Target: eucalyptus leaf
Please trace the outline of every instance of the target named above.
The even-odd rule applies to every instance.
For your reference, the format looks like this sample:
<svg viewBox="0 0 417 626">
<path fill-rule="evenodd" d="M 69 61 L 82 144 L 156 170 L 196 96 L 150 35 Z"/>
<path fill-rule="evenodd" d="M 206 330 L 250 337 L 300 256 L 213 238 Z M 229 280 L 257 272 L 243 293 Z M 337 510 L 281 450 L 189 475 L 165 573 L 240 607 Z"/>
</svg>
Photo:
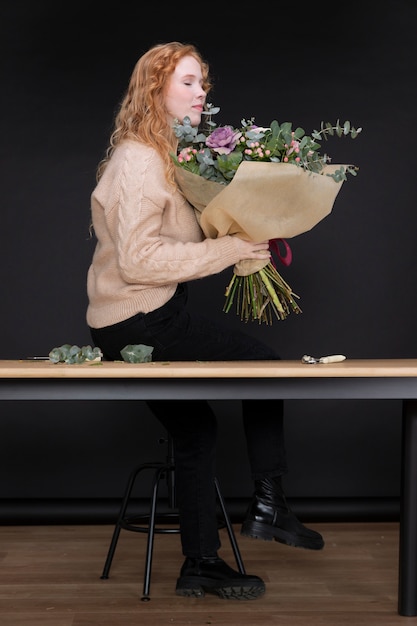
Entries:
<svg viewBox="0 0 417 626">
<path fill-rule="evenodd" d="M 138 344 L 134 345 L 130 344 L 124 347 L 120 352 L 123 360 L 129 363 L 135 363 L 150 362 L 152 359 L 152 353 L 154 348 L 152 346 L 148 346 L 144 344 Z"/>
</svg>

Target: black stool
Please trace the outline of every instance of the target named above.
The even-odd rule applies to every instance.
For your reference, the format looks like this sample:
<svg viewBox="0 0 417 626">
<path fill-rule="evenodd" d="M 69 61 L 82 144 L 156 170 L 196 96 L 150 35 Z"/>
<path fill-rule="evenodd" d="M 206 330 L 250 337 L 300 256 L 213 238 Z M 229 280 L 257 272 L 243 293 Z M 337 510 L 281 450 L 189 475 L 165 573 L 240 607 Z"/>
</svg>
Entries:
<svg viewBox="0 0 417 626">
<path fill-rule="evenodd" d="M 154 534 L 179 533 L 178 514 L 175 510 L 176 506 L 175 497 L 175 468 L 174 449 L 172 440 L 169 436 L 166 440 L 161 438 L 160 443 L 167 443 L 167 451 L 166 463 L 158 462 L 144 463 L 135 468 L 129 478 L 108 552 L 101 578 L 107 580 L 120 533 L 122 528 L 131 531 L 148 533 L 142 601 L 150 601 L 149 595 L 154 539 Z M 149 514 L 131 517 L 127 517 L 127 510 L 134 485 L 139 474 L 143 471 L 149 469 L 154 471 L 152 494 Z M 219 522 L 219 528 L 226 527 L 238 569 L 240 573 L 245 574 L 245 569 L 235 535 L 230 519 L 227 513 L 224 500 L 222 496 L 217 478 L 215 478 L 215 486 L 217 498 L 221 509 L 222 518 Z M 171 512 L 162 514 L 158 519 L 156 513 L 160 482 L 165 477 L 168 490 L 168 506 Z M 175 523 L 177 527 L 158 527 L 157 524 L 167 524 Z"/>
</svg>

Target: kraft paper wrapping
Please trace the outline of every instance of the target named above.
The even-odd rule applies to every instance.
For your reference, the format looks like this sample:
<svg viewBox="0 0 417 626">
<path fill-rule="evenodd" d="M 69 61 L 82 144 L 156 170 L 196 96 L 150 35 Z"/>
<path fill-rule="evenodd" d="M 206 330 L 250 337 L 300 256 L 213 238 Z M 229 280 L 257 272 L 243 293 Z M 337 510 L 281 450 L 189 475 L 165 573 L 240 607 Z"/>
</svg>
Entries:
<svg viewBox="0 0 417 626">
<path fill-rule="evenodd" d="M 257 242 L 277 238 L 291 238 L 310 230 L 330 213 L 343 181 L 337 182 L 326 174 L 335 172 L 342 165 L 326 165 L 320 174 L 313 173 L 293 164 L 266 162 L 242 161 L 232 181 L 227 185 L 209 181 L 198 175 L 193 174 L 179 167 L 176 168 L 176 179 L 183 193 L 198 213 L 201 227 L 206 237 L 214 238 L 226 235 L 234 235 Z M 264 267 L 267 262 L 248 261 L 239 263 L 235 268 L 235 272 L 242 275 L 248 275 Z"/>
</svg>

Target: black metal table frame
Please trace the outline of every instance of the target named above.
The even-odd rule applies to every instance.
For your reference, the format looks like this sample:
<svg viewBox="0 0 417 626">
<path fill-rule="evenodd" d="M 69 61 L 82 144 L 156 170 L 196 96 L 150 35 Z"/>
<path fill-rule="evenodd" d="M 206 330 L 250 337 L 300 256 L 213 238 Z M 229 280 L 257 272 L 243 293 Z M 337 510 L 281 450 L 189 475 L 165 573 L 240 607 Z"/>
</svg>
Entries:
<svg viewBox="0 0 417 626">
<path fill-rule="evenodd" d="M 30 378 L 24 379 L 6 378 L 0 379 L 0 400 L 142 400 L 163 399 L 167 400 L 184 399 L 230 400 L 280 398 L 287 400 L 342 400 L 363 399 L 370 400 L 397 399 L 402 401 L 401 488 L 398 594 L 398 614 L 405 616 L 417 616 L 417 378 L 413 376 L 397 377 L 343 377 L 259 378 L 203 378 L 198 378 L 108 378 Z"/>
</svg>

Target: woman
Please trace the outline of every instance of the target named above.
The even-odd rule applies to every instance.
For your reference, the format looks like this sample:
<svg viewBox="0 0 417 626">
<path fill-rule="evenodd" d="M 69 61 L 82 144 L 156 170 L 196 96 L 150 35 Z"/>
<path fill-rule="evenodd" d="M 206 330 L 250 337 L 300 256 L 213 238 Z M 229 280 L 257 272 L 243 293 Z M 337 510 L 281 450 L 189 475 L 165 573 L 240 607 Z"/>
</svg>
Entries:
<svg viewBox="0 0 417 626">
<path fill-rule="evenodd" d="M 267 360 L 280 358 L 274 349 L 238 331 L 233 332 L 187 310 L 187 282 L 218 273 L 244 259 L 265 259 L 269 257 L 268 241 L 255 242 L 229 236 L 206 240 L 192 208 L 175 184 L 174 167 L 170 154 L 176 151 L 177 144 L 173 128 L 174 122 L 188 116 L 195 127 L 199 126 L 210 86 L 208 67 L 195 46 L 172 42 L 154 46 L 138 60 L 117 114 L 108 150 L 97 171 L 97 185 L 91 197 L 92 221 L 97 243 L 88 275 L 88 304 L 87 319 L 94 344 L 100 347 L 106 359 L 118 360 L 122 349 L 129 344 L 153 345 L 152 359 L 156 361 Z M 215 491 L 216 418 L 207 401 L 151 401 L 148 405 L 172 437 L 175 447 L 177 503 L 179 508 L 182 551 L 185 557 L 176 586 L 177 595 L 202 597 L 208 591 L 225 598 L 249 599 L 261 596 L 265 590 L 263 579 L 233 570 L 217 555 L 220 547 Z M 283 402 L 267 401 L 242 401 L 242 414 L 252 477 L 254 481 L 254 494 L 241 530 L 244 535 L 311 549 L 321 549 L 324 544 L 320 534 L 305 527 L 288 508 L 280 479 L 287 471 L 283 431 Z"/>
</svg>

